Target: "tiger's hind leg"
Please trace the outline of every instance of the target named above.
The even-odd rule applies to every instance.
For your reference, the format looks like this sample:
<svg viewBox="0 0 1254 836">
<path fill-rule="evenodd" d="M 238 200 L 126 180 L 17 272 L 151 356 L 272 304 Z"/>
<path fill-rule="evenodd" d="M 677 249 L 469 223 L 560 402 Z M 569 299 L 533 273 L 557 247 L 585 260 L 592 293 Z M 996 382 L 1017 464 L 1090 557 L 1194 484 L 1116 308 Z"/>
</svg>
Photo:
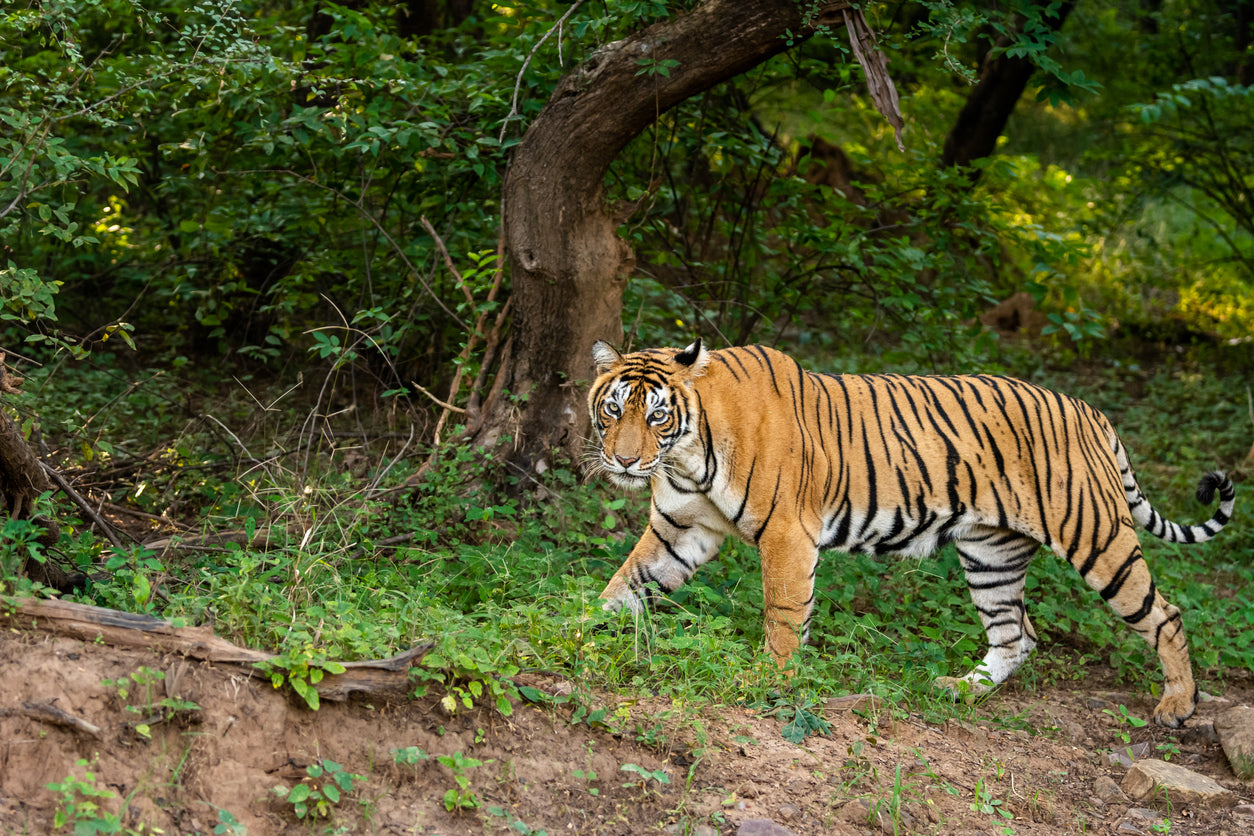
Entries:
<svg viewBox="0 0 1254 836">
<path fill-rule="evenodd" d="M 1038 542 L 1020 533 L 994 528 L 981 527 L 972 530 L 957 542 L 958 554 L 966 575 L 970 594 L 987 634 L 989 649 L 980 664 L 961 678 L 941 677 L 936 680 L 937 685 L 958 693 L 985 693 L 1011 676 L 1029 656 L 1036 645 L 1036 634 L 1026 613 L 1024 590 L 1027 570 L 1039 546 Z"/>
<path fill-rule="evenodd" d="M 1164 677 L 1163 695 L 1153 714 L 1156 723 L 1177 729 L 1196 711 L 1197 695 L 1180 610 L 1167 602 L 1157 590 L 1144 560 L 1135 530 L 1129 526 L 1121 526 L 1108 545 L 1099 552 L 1083 548 L 1077 549 L 1069 559 L 1088 584 L 1098 592 L 1114 611 L 1156 651 L 1160 659 Z"/>
</svg>

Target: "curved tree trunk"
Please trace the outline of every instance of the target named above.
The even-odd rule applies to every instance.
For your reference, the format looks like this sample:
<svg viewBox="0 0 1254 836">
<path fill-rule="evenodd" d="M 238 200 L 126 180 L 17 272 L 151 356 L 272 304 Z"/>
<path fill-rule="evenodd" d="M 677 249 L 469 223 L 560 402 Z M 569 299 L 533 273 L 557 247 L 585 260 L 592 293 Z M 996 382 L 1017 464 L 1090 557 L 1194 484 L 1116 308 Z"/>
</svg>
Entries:
<svg viewBox="0 0 1254 836">
<path fill-rule="evenodd" d="M 0 408 L 0 507 L 10 518 L 31 520 L 45 530 L 38 540 L 44 546 L 54 546 L 60 537 L 60 528 L 56 522 L 36 515 L 34 511 L 39 496 L 50 488 L 41 462 L 23 437 L 18 425 L 4 410 Z M 66 573 L 54 564 L 34 560 L 28 557 L 16 570 L 33 580 L 64 592 L 70 591 L 71 585 Z M 5 364 L 6 354 L 0 351 L 0 394 L 16 394 L 23 380 L 8 373 Z M 0 592 L 4 591 L 4 577 L 0 573 Z"/>
<path fill-rule="evenodd" d="M 622 291 L 634 264 L 633 252 L 615 230 L 630 209 L 618 216 L 602 199 L 602 183 L 609 166 L 625 145 L 671 107 L 784 51 L 804 26 L 795 0 L 706 0 L 690 12 L 603 47 L 562 80 L 517 147 L 505 184 L 503 212 L 514 305 L 512 358 L 502 370 L 505 394 L 489 398 L 476 440 L 487 445 L 507 435 L 515 439 L 510 461 L 521 473 L 544 472 L 554 448 L 577 459 L 589 426 L 583 397 L 592 374 L 590 348 L 595 339 L 620 340 Z M 826 4 L 824 15 L 811 23 L 840 24 L 844 2 Z M 649 67 L 666 67 L 665 75 Z"/>
<path fill-rule="evenodd" d="M 979 81 L 968 97 L 947 138 L 942 153 L 942 165 L 947 166 L 967 167 L 972 161 L 992 154 L 1012 112 L 1036 69 L 1036 65 L 1029 57 L 1002 55 L 984 60 Z M 1068 0 L 1061 4 L 1054 16 L 1045 19 L 1046 26 L 1059 32 L 1074 6 L 1074 0 Z M 1004 36 L 997 45 L 1004 46 L 1010 42 Z M 1037 5 L 1048 5 L 1047 0 L 1042 0 Z"/>
</svg>

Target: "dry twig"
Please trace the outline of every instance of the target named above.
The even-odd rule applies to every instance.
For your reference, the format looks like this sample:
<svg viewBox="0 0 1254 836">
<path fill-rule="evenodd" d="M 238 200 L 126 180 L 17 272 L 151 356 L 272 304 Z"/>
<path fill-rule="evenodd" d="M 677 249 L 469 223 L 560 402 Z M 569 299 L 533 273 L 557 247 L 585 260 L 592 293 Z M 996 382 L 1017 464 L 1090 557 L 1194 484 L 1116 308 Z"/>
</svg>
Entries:
<svg viewBox="0 0 1254 836">
<path fill-rule="evenodd" d="M 55 706 L 52 701 L 44 703 L 36 703 L 24 702 L 21 707 L 12 709 L 0 708 L 0 716 L 24 716 L 36 720 L 73 729 L 81 732 L 95 739 L 101 739 L 102 733 L 101 728 L 69 713 Z"/>
</svg>

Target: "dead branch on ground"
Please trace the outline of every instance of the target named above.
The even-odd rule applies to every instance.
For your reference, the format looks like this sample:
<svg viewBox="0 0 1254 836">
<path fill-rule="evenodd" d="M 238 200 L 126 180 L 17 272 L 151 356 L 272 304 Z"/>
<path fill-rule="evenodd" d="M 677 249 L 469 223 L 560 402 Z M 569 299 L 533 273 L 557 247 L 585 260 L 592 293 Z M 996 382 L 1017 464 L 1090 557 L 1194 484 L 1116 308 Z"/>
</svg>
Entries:
<svg viewBox="0 0 1254 836">
<path fill-rule="evenodd" d="M 90 642 L 100 641 L 115 646 L 177 653 L 191 659 L 252 667 L 276 658 L 277 654 L 241 647 L 215 635 L 211 628 L 203 626 L 177 627 L 168 621 L 149 616 L 53 599 L 13 598 L 0 595 L 0 623 L 15 629 L 49 632 Z M 373 693 L 403 689 L 408 685 L 408 672 L 435 643 L 425 642 L 387 659 L 340 663 L 347 669 L 341 674 L 328 674 L 315 686 L 322 700 L 343 701 L 353 692 Z"/>
</svg>

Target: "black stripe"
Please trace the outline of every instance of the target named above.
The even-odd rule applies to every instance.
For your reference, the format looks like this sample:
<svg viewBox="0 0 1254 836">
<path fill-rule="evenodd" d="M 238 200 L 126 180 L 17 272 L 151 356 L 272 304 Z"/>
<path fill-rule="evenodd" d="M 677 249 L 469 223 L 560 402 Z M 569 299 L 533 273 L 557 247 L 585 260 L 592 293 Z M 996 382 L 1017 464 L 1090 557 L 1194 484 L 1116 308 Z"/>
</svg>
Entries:
<svg viewBox="0 0 1254 836">
<path fill-rule="evenodd" d="M 736 514 L 731 520 L 732 524 L 737 524 L 741 518 L 746 508 L 750 493 L 752 479 L 756 465 L 756 456 L 751 462 L 749 471 L 743 487 L 744 495 Z"/>
</svg>

